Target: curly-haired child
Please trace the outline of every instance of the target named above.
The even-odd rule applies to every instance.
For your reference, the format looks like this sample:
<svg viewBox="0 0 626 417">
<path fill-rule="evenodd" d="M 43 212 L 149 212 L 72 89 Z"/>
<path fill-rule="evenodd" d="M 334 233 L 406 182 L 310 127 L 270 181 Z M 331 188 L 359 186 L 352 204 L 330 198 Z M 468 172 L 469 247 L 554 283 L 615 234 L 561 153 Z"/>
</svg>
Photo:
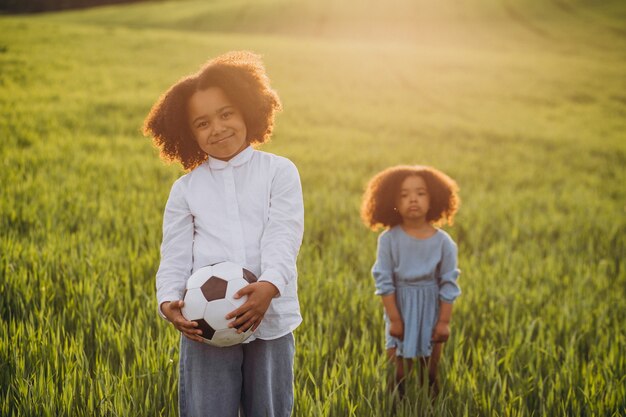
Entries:
<svg viewBox="0 0 626 417">
<path fill-rule="evenodd" d="M 438 394 L 437 369 L 443 345 L 448 339 L 450 332 L 449 326 L 453 302 L 461 293 L 457 280 L 460 272 L 457 266 L 457 246 L 450 236 L 436 226 L 446 222 L 451 225 L 459 205 L 458 188 L 456 182 L 442 172 L 431 167 L 402 165 L 388 168 L 374 176 L 368 183 L 362 202 L 361 217 L 365 224 L 373 230 L 385 228 L 378 238 L 377 258 L 372 270 L 376 288 L 376 294 L 381 296 L 384 308 L 386 349 L 388 358 L 395 363 L 395 384 L 390 385 L 394 390 L 396 386 L 401 398 L 404 394 L 405 365 L 409 373 L 414 359 L 419 358 L 420 367 L 428 370 L 428 376 L 433 395 Z"/>
<path fill-rule="evenodd" d="M 177 82 L 166 91 L 154 105 L 144 123 L 144 133 L 152 137 L 164 160 L 180 162 L 187 172 L 173 184 L 164 212 L 160 265 L 156 276 L 157 298 L 160 314 L 181 332 L 179 370 L 179 410 L 181 416 L 237 416 L 240 410 L 246 416 L 290 416 L 293 405 L 293 363 L 295 350 L 292 332 L 301 322 L 296 280 L 296 261 L 303 235 L 303 203 L 300 179 L 295 165 L 286 158 L 253 149 L 251 145 L 265 143 L 271 137 L 275 113 L 282 108 L 278 95 L 271 88 L 260 57 L 250 52 L 230 52 L 208 61 L 200 71 Z M 260 279 L 240 290 L 237 296 L 247 295 L 247 302 L 226 316 L 240 333 L 251 328 L 254 332 L 248 343 L 222 348 L 203 344 L 197 322 L 185 320 L 181 312 L 186 281 L 196 269 L 222 261 L 232 261 L 255 273 Z"/>
</svg>

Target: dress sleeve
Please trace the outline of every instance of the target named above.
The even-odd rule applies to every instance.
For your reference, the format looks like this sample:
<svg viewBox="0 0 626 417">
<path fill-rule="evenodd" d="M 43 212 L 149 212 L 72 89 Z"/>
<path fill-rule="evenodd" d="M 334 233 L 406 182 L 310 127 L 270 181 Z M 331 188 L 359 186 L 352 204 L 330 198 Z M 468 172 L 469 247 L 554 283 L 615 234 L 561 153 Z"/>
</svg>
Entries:
<svg viewBox="0 0 626 417">
<path fill-rule="evenodd" d="M 302 241 L 304 226 L 304 209 L 302 191 L 298 170 L 292 162 L 286 159 L 281 159 L 271 183 L 270 194 L 270 205 L 268 217 L 261 240 L 261 275 L 258 281 L 266 281 L 275 285 L 279 292 L 278 296 L 283 294 L 286 286 L 296 278 L 297 274 L 296 265 L 297 257 Z"/>
<path fill-rule="evenodd" d="M 163 302 L 182 299 L 186 283 L 193 267 L 192 257 L 194 226 L 193 218 L 184 194 L 184 184 L 179 179 L 172 187 L 165 209 L 163 219 L 163 238 L 161 246 L 161 260 L 156 276 L 156 287 L 159 314 L 164 317 L 160 307 Z"/>
<path fill-rule="evenodd" d="M 376 290 L 375 295 L 386 295 L 395 293 L 395 285 L 393 279 L 393 262 L 391 252 L 391 243 L 387 233 L 383 233 L 378 237 L 377 257 L 372 269 L 372 274 L 375 281 Z"/>
<path fill-rule="evenodd" d="M 439 274 L 438 278 L 439 286 L 439 296 L 440 300 L 452 304 L 461 293 L 461 290 L 457 282 L 460 272 L 458 268 L 457 255 L 457 245 L 450 239 L 445 239 L 442 248 L 442 259 L 439 266 Z"/>
</svg>

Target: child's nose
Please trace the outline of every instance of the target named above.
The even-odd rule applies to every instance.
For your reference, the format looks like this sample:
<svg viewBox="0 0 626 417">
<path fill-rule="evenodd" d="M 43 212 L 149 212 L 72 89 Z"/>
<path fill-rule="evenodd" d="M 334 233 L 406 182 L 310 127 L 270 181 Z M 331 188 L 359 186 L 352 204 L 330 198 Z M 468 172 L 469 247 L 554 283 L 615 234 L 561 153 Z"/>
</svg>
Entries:
<svg viewBox="0 0 626 417">
<path fill-rule="evenodd" d="M 225 129 L 225 128 L 224 124 L 220 121 L 216 121 L 213 126 L 213 135 L 216 135 L 222 133 Z"/>
</svg>

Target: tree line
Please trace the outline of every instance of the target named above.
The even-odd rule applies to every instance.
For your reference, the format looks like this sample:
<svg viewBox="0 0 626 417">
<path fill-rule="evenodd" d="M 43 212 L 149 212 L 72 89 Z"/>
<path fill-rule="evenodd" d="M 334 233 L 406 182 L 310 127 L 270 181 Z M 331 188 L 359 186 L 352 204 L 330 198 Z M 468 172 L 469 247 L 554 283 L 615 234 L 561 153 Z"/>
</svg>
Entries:
<svg viewBox="0 0 626 417">
<path fill-rule="evenodd" d="M 54 11 L 71 9 L 86 8 L 97 6 L 113 4 L 138 2 L 143 0 L 0 0 L 0 10 L 5 12 L 14 13 L 36 13 L 50 11 Z"/>
</svg>

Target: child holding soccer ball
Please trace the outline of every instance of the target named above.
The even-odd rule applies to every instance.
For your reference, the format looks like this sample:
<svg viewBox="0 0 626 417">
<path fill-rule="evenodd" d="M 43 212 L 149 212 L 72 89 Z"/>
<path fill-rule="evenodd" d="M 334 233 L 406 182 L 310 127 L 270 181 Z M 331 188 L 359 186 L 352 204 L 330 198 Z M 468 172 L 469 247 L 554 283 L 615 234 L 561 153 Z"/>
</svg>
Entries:
<svg viewBox="0 0 626 417">
<path fill-rule="evenodd" d="M 386 228 L 379 236 L 376 262 L 372 269 L 377 295 L 381 296 L 384 309 L 387 357 L 395 364 L 395 382 L 392 386 L 397 388 L 401 398 L 404 394 L 405 365 L 409 373 L 414 359 L 419 358 L 419 363 L 423 369 L 427 369 L 430 386 L 434 395 L 438 393 L 437 369 L 443 345 L 449 338 L 452 304 L 461 293 L 457 280 L 460 272 L 457 266 L 457 246 L 448 234 L 435 226 L 442 223 L 452 223 L 459 204 L 458 189 L 456 182 L 439 170 L 430 167 L 402 165 L 388 168 L 377 174 L 369 181 L 362 201 L 361 216 L 365 224 L 372 229 Z"/>
<path fill-rule="evenodd" d="M 299 174 L 294 164 L 286 158 L 256 150 L 250 145 L 265 143 L 271 137 L 275 114 L 281 107 L 279 97 L 271 88 L 260 57 L 250 52 L 231 52 L 212 59 L 198 72 L 182 79 L 169 88 L 154 105 L 144 123 L 144 133 L 152 137 L 164 160 L 180 162 L 187 172 L 173 184 L 164 212 L 160 265 L 156 276 L 157 298 L 160 312 L 183 336 L 180 340 L 179 387 L 179 410 L 181 416 L 237 416 L 240 409 L 245 416 L 290 416 L 293 404 L 293 364 L 295 348 L 292 332 L 301 322 L 297 290 L 296 261 L 303 235 L 303 201 Z M 239 332 L 255 331 L 248 343 L 227 347 L 214 347 L 203 343 L 196 322 L 186 320 L 181 312 L 186 281 L 196 269 L 223 261 L 231 261 L 253 272 L 259 279 L 238 292 L 236 297 L 247 296 L 247 301 L 226 317 Z"/>
</svg>

